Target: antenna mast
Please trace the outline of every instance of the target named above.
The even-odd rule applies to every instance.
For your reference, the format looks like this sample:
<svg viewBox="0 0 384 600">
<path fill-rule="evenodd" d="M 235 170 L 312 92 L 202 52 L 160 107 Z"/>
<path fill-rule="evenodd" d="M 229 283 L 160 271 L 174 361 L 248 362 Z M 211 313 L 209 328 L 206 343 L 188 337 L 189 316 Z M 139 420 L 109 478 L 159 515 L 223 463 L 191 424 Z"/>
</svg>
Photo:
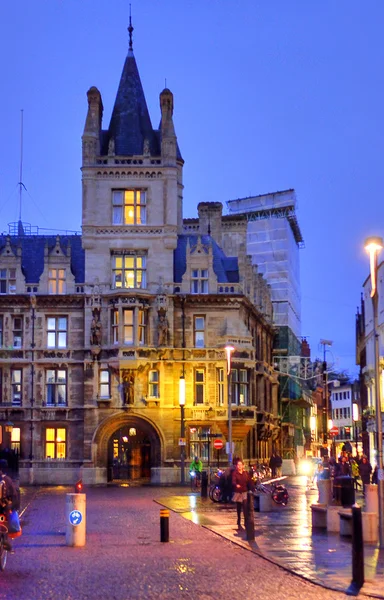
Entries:
<svg viewBox="0 0 384 600">
<path fill-rule="evenodd" d="M 19 221 L 21 221 L 22 209 L 22 190 L 24 186 L 23 182 L 22 181 L 23 159 L 23 109 L 21 109 L 21 130 L 20 137 L 21 135 L 20 144 L 20 161 L 19 194 Z"/>
</svg>

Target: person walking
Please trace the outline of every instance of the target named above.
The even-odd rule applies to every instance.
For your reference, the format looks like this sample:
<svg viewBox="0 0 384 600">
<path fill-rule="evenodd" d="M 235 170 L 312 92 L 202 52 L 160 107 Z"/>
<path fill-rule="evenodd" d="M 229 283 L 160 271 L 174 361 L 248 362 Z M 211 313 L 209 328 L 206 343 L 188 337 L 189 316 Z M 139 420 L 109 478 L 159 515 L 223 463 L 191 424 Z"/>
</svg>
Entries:
<svg viewBox="0 0 384 600">
<path fill-rule="evenodd" d="M 365 455 L 363 455 L 359 467 L 359 472 L 363 487 L 363 494 L 365 497 L 365 486 L 366 484 L 370 484 L 372 469 L 372 467 L 368 459 Z"/>
<path fill-rule="evenodd" d="M 241 514 L 243 511 L 244 519 L 244 527 L 246 527 L 247 515 L 247 491 L 252 488 L 252 482 L 244 467 L 242 460 L 238 460 L 236 467 L 232 474 L 233 500 L 236 504 L 237 512 L 237 525 L 239 530 L 242 530 L 241 521 Z"/>
</svg>

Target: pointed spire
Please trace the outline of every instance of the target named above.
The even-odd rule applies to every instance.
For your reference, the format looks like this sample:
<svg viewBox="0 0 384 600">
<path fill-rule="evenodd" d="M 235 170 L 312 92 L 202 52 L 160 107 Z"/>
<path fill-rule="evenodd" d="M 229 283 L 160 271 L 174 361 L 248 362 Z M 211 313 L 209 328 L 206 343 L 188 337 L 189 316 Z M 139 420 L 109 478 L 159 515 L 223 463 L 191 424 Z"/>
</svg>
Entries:
<svg viewBox="0 0 384 600">
<path fill-rule="evenodd" d="M 133 49 L 132 34 L 134 29 L 132 25 L 131 12 L 131 3 L 129 6 L 130 13 L 129 16 L 129 25 L 128 29 L 129 35 L 129 52 L 133 53 Z"/>
</svg>

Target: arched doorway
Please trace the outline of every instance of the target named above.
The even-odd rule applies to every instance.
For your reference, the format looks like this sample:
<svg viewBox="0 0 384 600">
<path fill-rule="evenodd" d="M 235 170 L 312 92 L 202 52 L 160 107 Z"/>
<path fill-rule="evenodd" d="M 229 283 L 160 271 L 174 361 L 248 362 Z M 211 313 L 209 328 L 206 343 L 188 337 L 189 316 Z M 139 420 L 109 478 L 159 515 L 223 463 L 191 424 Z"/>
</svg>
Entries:
<svg viewBox="0 0 384 600">
<path fill-rule="evenodd" d="M 149 481 L 151 476 L 151 467 L 158 466 L 160 461 L 160 440 L 154 428 L 146 421 L 136 418 L 131 418 L 124 423 L 120 423 L 109 437 L 108 446 L 108 480 L 139 482 Z"/>
</svg>

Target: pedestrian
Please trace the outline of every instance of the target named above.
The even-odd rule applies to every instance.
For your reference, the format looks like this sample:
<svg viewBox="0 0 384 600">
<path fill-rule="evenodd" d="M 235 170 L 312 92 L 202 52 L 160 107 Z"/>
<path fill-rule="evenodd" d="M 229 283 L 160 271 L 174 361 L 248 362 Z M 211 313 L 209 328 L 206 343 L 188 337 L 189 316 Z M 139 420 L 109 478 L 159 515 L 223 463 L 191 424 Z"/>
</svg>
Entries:
<svg viewBox="0 0 384 600">
<path fill-rule="evenodd" d="M 276 475 L 277 477 L 281 477 L 282 475 L 282 459 L 280 455 L 276 452 L 275 453 L 275 457 Z"/>
<path fill-rule="evenodd" d="M 371 475 L 372 471 L 372 467 L 369 461 L 368 460 L 367 456 L 363 455 L 359 467 L 359 471 L 360 477 L 362 481 L 363 487 L 363 495 L 365 495 L 365 485 L 370 484 Z"/>
<path fill-rule="evenodd" d="M 13 510 L 19 509 L 19 497 L 18 492 L 11 478 L 5 473 L 8 468 L 7 460 L 0 460 L 0 512 L 7 515 Z M 11 552 L 12 550 L 12 545 L 9 539 L 8 539 L 3 542 L 6 549 Z"/>
<path fill-rule="evenodd" d="M 236 467 L 232 475 L 233 501 L 236 502 L 237 514 L 237 525 L 239 530 L 242 530 L 241 521 L 241 514 L 243 511 L 244 519 L 244 527 L 246 527 L 247 517 L 247 494 L 248 490 L 252 489 L 252 482 L 248 474 L 244 468 L 244 465 L 241 459 L 237 461 Z"/>
<path fill-rule="evenodd" d="M 276 456 L 275 452 L 273 452 L 270 459 L 269 464 L 270 470 L 271 468 L 271 474 L 272 478 L 276 477 L 276 466 L 277 468 L 276 461 Z"/>
<path fill-rule="evenodd" d="M 372 475 L 372 484 L 378 485 L 378 468 L 377 464 L 374 468 Z"/>
<path fill-rule="evenodd" d="M 355 489 L 357 492 L 358 487 L 362 487 L 359 481 L 359 475 L 360 477 L 359 470 L 359 466 L 357 460 L 353 459 L 352 458 L 351 464 L 351 468 L 352 476 L 354 480 Z"/>
</svg>

